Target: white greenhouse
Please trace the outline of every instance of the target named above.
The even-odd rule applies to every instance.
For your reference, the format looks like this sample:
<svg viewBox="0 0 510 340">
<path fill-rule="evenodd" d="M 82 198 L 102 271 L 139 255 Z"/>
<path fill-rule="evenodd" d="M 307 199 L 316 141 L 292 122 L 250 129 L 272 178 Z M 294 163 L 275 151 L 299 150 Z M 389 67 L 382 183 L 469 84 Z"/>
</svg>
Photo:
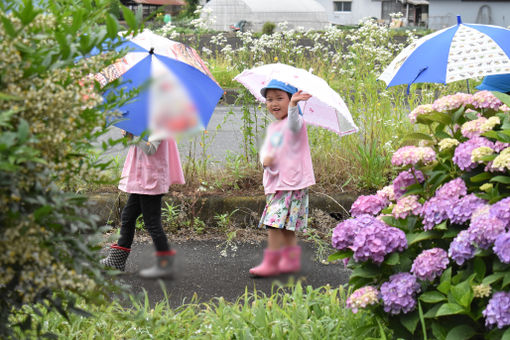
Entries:
<svg viewBox="0 0 510 340">
<path fill-rule="evenodd" d="M 287 21 L 289 29 L 302 27 L 306 30 L 311 29 L 322 29 L 329 24 L 327 14 L 323 6 L 314 0 L 211 0 L 206 3 L 202 12 L 202 19 L 207 21 L 207 26 L 212 29 L 222 31 L 232 30 L 231 26 L 243 21 L 246 22 L 245 28 L 254 31 L 261 31 L 264 23 L 269 22 L 276 24 Z"/>
</svg>

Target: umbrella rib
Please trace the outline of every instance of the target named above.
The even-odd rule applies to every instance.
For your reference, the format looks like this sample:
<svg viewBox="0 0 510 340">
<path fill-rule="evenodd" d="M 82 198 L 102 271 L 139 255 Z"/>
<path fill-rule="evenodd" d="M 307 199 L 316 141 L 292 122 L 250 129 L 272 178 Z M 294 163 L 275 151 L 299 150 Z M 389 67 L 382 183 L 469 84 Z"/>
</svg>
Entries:
<svg viewBox="0 0 510 340">
<path fill-rule="evenodd" d="M 408 84 L 407 89 L 407 93 L 409 96 L 410 91 L 410 87 L 423 72 L 428 69 L 428 65 L 427 67 L 422 68 L 418 73 L 411 83 Z"/>
</svg>

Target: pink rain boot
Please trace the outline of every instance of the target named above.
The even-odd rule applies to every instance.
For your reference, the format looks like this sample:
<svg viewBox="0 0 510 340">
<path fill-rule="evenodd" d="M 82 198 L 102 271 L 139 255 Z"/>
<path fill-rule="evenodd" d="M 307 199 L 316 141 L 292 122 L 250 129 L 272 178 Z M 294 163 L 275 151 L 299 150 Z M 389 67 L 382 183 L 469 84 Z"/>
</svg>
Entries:
<svg viewBox="0 0 510 340">
<path fill-rule="evenodd" d="M 276 250 L 264 249 L 264 256 L 263 260 L 261 264 L 249 270 L 250 274 L 261 277 L 274 276 L 280 274 L 279 267 L 278 269 L 278 264 L 280 260 L 281 254 L 281 250 Z"/>
<path fill-rule="evenodd" d="M 297 246 L 291 246 L 285 247 L 282 251 L 282 255 L 278 265 L 280 273 L 292 273 L 300 271 L 301 267 L 301 247 Z"/>
</svg>

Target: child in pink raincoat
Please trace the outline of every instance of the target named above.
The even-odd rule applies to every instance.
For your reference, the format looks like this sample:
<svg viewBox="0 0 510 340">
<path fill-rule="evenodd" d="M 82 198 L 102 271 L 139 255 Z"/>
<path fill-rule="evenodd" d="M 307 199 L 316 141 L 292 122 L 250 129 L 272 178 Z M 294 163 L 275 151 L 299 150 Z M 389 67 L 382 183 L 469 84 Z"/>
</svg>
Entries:
<svg viewBox="0 0 510 340">
<path fill-rule="evenodd" d="M 155 278 L 169 276 L 172 272 L 173 256 L 176 252 L 171 249 L 161 223 L 161 205 L 163 195 L 168 192 L 170 185 L 175 184 L 184 184 L 185 182 L 176 142 L 172 139 L 165 139 L 156 141 L 146 142 L 142 140 L 137 144 L 130 147 L 123 167 L 122 178 L 119 184 L 119 189 L 130 194 L 121 215 L 121 222 L 120 237 L 117 243 L 110 247 L 108 256 L 100 262 L 104 265 L 124 271 L 126 262 L 131 250 L 138 216 L 142 213 L 145 227 L 149 232 L 154 244 L 156 252 L 156 264 L 152 267 L 140 271 L 140 276 L 147 278 Z"/>
<path fill-rule="evenodd" d="M 259 226 L 263 226 L 268 229 L 267 247 L 264 251 L 262 263 L 248 271 L 253 275 L 263 277 L 277 275 L 281 273 L 291 273 L 299 271 L 301 267 L 301 250 L 297 242 L 296 231 L 304 230 L 307 224 L 308 208 L 308 187 L 315 184 L 315 180 L 309 146 L 306 125 L 300 113 L 298 102 L 308 100 L 311 96 L 288 84 L 272 79 L 267 86 L 261 90 L 261 94 L 266 98 L 266 105 L 268 110 L 276 119 L 268 128 L 265 141 L 260 152 L 262 163 L 264 167 L 263 182 L 266 198 L 266 206 L 262 215 Z"/>
</svg>

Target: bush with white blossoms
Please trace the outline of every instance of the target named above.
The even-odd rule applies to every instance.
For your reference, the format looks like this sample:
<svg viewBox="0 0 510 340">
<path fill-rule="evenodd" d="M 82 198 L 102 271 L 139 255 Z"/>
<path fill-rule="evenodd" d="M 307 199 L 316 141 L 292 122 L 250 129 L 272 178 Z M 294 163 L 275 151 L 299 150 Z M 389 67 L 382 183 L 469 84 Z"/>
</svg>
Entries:
<svg viewBox="0 0 510 340">
<path fill-rule="evenodd" d="M 332 245 L 339 251 L 329 256 L 331 260 L 342 259 L 352 271 L 349 283 L 356 289 L 349 299 L 348 307 L 355 312 L 363 308 L 373 308 L 377 316 L 387 321 L 396 336 L 401 338 L 468 339 L 510 339 L 510 108 L 510 96 L 495 92 L 481 91 L 474 94 L 459 93 L 439 98 L 431 104 L 420 105 L 409 114 L 409 119 L 417 127 L 406 140 L 416 141 L 416 145 L 407 145 L 397 150 L 392 157 L 392 163 L 400 172 L 391 184 L 371 195 L 360 196 L 353 204 L 351 210 L 352 218 L 340 222 L 332 232 Z"/>
<path fill-rule="evenodd" d="M 106 53 L 91 57 L 87 56 L 93 49 L 104 50 L 113 49 L 120 24 L 107 10 L 110 0 L 97 0 L 93 2 L 39 1 L 37 7 L 30 1 L 0 2 L 0 129 L 0 338 L 11 338 L 15 323 L 20 329 L 36 329 L 23 305 L 40 304 L 48 310 L 57 310 L 66 316 L 69 311 L 75 310 L 76 294 L 97 301 L 107 297 L 109 283 L 101 274 L 97 259 L 101 229 L 97 225 L 97 218 L 87 209 L 86 198 L 68 189 L 78 180 L 99 181 L 104 177 L 100 172 L 109 165 L 87 157 L 98 136 L 105 132 L 106 121 L 104 112 L 100 107 L 102 100 L 100 88 L 89 75 L 100 71 L 121 54 Z M 113 97 L 112 102 L 102 108 L 111 109 L 116 101 Z M 132 23 L 134 18 L 125 13 L 125 19 Z"/>
</svg>

